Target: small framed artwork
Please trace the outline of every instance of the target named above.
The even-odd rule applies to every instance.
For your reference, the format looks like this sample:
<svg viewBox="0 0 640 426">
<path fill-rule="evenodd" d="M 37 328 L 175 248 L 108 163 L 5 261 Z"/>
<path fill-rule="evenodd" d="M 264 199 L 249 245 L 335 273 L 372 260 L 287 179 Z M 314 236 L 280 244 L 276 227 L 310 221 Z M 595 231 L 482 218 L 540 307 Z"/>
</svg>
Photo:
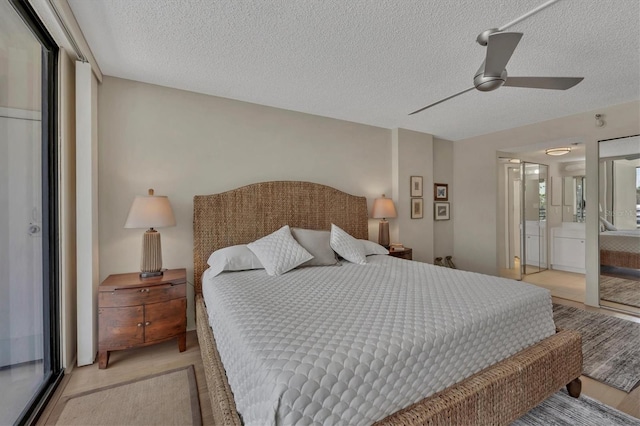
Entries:
<svg viewBox="0 0 640 426">
<path fill-rule="evenodd" d="M 448 184 L 436 183 L 434 185 L 434 200 L 437 201 L 448 201 Z"/>
<path fill-rule="evenodd" d="M 434 205 L 434 220 L 449 220 L 450 218 L 450 203 L 446 202 L 435 202 Z"/>
<path fill-rule="evenodd" d="M 423 199 L 421 198 L 412 198 L 411 201 L 411 218 L 414 219 L 421 219 L 424 217 L 423 206 Z"/>
<path fill-rule="evenodd" d="M 422 197 L 423 195 L 423 177 L 421 176 L 411 176 L 410 179 L 410 183 L 411 187 L 410 196 L 413 197 Z"/>
</svg>

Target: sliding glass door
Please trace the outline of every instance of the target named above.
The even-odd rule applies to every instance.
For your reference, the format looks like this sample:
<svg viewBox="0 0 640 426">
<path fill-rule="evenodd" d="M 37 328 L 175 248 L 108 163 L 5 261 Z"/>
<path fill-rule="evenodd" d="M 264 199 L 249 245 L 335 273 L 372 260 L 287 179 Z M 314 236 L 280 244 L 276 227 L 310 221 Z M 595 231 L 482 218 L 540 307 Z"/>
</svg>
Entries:
<svg viewBox="0 0 640 426">
<path fill-rule="evenodd" d="M 2 394 L 0 401 L 0 425 L 26 422 L 35 415 L 60 375 L 60 365 L 58 351 L 57 270 L 55 229 L 56 225 L 55 158 L 55 47 L 38 23 L 27 2 L 16 0 L 0 0 L 0 387 Z"/>
</svg>

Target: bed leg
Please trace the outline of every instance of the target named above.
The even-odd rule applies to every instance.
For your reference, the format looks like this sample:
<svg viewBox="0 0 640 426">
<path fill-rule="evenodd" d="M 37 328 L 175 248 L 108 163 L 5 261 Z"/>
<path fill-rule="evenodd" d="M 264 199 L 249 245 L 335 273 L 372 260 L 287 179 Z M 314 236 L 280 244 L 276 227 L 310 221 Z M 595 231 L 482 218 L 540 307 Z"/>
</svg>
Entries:
<svg viewBox="0 0 640 426">
<path fill-rule="evenodd" d="M 580 396 L 582 385 L 580 378 L 577 378 L 572 381 L 566 385 L 566 388 L 569 395 L 575 398 L 577 398 Z"/>
</svg>

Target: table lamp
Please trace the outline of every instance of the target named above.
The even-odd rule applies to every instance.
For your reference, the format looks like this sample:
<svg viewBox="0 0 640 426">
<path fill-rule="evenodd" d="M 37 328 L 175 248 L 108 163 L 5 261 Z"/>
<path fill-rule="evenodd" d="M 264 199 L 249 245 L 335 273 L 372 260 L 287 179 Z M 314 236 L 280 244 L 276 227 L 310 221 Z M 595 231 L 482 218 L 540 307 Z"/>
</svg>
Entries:
<svg viewBox="0 0 640 426">
<path fill-rule="evenodd" d="M 398 217 L 396 211 L 393 201 L 382 194 L 382 198 L 375 199 L 372 211 L 372 218 L 381 219 L 379 226 L 379 244 L 387 248 L 388 248 L 390 243 L 389 232 L 389 222 L 385 219 Z"/>
<path fill-rule="evenodd" d="M 176 222 L 171 205 L 167 196 L 156 196 L 153 189 L 148 189 L 148 196 L 136 196 L 132 204 L 124 228 L 149 228 L 143 235 L 143 240 L 141 258 L 141 270 L 140 277 L 145 278 L 159 276 L 163 275 L 162 268 L 162 263 L 161 240 L 160 234 L 155 228 L 175 226 Z"/>
</svg>

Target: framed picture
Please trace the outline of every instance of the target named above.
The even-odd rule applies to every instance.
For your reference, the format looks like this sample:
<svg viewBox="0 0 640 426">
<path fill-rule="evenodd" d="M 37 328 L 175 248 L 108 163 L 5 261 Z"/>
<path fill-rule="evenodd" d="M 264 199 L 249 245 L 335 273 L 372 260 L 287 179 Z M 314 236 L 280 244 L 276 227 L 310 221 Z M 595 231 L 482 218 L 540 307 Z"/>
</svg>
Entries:
<svg viewBox="0 0 640 426">
<path fill-rule="evenodd" d="M 421 219 L 424 217 L 423 206 L 423 199 L 421 198 L 412 198 L 411 201 L 411 218 L 414 219 Z"/>
<path fill-rule="evenodd" d="M 436 183 L 434 185 L 434 200 L 437 201 L 448 201 L 448 184 Z"/>
<path fill-rule="evenodd" d="M 410 194 L 411 197 L 422 197 L 423 195 L 423 177 L 421 176 L 411 176 L 410 179 L 410 183 L 411 187 Z"/>
<path fill-rule="evenodd" d="M 449 220 L 450 218 L 450 203 L 446 202 L 435 202 L 434 205 L 434 220 Z"/>
</svg>

